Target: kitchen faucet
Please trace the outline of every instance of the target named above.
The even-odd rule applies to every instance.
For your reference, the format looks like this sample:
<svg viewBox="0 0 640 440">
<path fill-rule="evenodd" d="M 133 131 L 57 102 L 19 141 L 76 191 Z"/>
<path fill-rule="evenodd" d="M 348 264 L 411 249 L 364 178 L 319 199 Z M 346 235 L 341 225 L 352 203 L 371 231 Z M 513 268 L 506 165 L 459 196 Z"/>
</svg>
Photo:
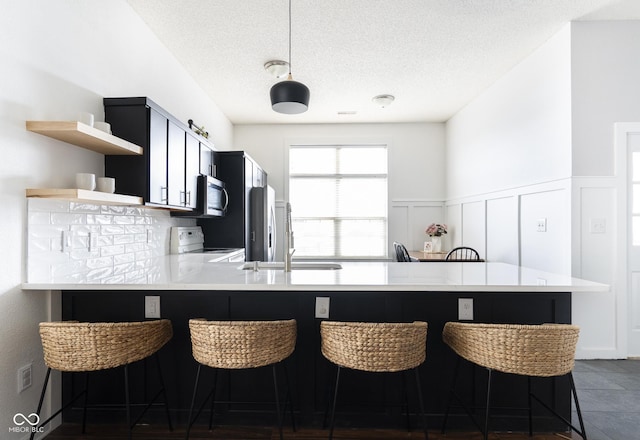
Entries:
<svg viewBox="0 0 640 440">
<path fill-rule="evenodd" d="M 292 262 L 292 256 L 295 252 L 292 226 L 291 211 L 291 205 L 288 201 L 286 204 L 285 229 L 285 253 L 284 272 L 291 272 Z"/>
</svg>

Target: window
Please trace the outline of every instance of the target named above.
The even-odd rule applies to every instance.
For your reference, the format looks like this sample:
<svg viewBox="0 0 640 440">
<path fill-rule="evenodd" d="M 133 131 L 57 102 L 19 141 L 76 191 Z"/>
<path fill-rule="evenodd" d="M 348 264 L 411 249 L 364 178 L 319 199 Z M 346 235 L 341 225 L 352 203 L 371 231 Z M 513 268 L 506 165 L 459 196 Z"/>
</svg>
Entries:
<svg viewBox="0 0 640 440">
<path fill-rule="evenodd" d="M 640 152 L 632 151 L 631 172 L 632 198 L 632 217 L 631 221 L 632 225 L 632 246 L 640 246 Z"/>
<path fill-rule="evenodd" d="M 289 200 L 292 206 L 292 218 L 296 253 L 297 257 L 342 258 L 387 257 L 387 145 L 291 145 L 289 160 Z"/>
</svg>

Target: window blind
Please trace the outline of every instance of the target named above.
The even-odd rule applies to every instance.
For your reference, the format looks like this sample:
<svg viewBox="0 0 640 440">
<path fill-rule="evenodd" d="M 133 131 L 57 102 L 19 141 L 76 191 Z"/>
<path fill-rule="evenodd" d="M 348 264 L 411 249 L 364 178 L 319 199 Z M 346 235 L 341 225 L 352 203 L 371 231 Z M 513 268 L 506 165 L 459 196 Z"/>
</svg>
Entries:
<svg viewBox="0 0 640 440">
<path fill-rule="evenodd" d="M 296 256 L 303 257 L 340 258 L 387 257 L 387 169 L 387 145 L 291 145 L 289 159 L 289 200 L 292 206 L 292 218 L 295 240 Z"/>
</svg>

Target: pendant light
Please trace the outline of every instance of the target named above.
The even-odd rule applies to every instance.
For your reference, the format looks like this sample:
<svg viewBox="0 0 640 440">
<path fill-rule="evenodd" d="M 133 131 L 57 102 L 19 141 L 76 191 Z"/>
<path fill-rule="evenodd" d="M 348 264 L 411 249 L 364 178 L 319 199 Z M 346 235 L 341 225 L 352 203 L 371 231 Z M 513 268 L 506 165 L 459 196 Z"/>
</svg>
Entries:
<svg viewBox="0 0 640 440">
<path fill-rule="evenodd" d="M 289 114 L 297 114 L 305 112 L 308 108 L 310 93 L 308 88 L 303 84 L 292 79 L 291 68 L 291 0 L 289 0 L 289 71 L 287 79 L 275 84 L 270 91 L 270 97 L 273 110 L 280 113 Z"/>
</svg>

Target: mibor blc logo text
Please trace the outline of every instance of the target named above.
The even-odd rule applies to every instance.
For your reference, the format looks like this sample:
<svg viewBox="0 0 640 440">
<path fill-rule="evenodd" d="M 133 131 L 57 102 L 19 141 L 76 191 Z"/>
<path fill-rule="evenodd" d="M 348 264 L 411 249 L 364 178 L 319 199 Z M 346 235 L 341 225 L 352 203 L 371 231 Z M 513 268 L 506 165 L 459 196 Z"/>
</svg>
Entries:
<svg viewBox="0 0 640 440">
<path fill-rule="evenodd" d="M 21 413 L 16 413 L 13 417 L 13 422 L 15 426 L 9 428 L 9 432 L 18 433 L 25 433 L 42 432 L 45 430 L 41 427 L 39 428 L 36 426 L 40 423 L 40 418 L 38 414 L 32 413 L 27 416 Z"/>
</svg>

